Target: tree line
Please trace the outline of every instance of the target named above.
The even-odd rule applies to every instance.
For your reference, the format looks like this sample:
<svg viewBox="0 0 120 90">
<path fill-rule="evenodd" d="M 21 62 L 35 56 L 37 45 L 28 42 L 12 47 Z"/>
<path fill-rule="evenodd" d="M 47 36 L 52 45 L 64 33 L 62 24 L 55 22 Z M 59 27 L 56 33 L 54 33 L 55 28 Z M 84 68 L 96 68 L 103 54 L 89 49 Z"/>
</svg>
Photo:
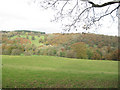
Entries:
<svg viewBox="0 0 120 90">
<path fill-rule="evenodd" d="M 85 59 L 102 60 L 116 60 L 114 61 L 120 60 L 119 54 L 118 54 L 120 50 L 118 48 L 118 37 L 116 36 L 99 35 L 95 34 L 85 33 L 83 34 L 79 33 L 59 34 L 61 33 L 47 34 L 36 33 L 32 32 L 33 33 L 27 32 L 27 35 L 26 32 L 8 32 L 2 34 L 2 44 L 1 46 L 3 55 L 27 55 L 25 56 L 32 55 L 46 55 L 63 57 L 72 58 Z M 42 43 L 41 45 L 37 45 L 32 43 L 32 40 L 37 42 Z M 20 35 L 25 35 L 25 37 L 20 37 Z M 45 39 L 41 39 L 40 36 L 43 36 L 44 38 Z M 35 36 L 39 37 L 36 39 Z M 12 37 L 16 37 L 17 38 L 12 38 Z"/>
</svg>

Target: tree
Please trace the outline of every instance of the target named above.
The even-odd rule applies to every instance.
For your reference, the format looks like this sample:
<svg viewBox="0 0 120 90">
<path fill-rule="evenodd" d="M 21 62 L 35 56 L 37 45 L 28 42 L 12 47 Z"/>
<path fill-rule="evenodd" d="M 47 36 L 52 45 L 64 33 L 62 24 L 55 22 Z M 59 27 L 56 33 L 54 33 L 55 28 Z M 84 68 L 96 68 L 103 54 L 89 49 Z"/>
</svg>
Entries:
<svg viewBox="0 0 120 90">
<path fill-rule="evenodd" d="M 66 55 L 67 58 L 75 58 L 76 56 L 74 52 L 75 51 L 69 50 L 67 50 Z"/>
<path fill-rule="evenodd" d="M 29 39 L 28 35 L 27 34 L 26 39 Z"/>
<path fill-rule="evenodd" d="M 87 52 L 88 59 L 91 59 L 93 55 L 93 52 L 91 48 L 89 48 L 88 47 Z"/>
<path fill-rule="evenodd" d="M 97 52 L 95 51 L 94 50 L 93 55 L 91 58 L 95 60 L 100 60 L 101 59 L 101 55 Z"/>
<path fill-rule="evenodd" d="M 114 1 L 108 0 L 110 1 L 102 0 L 34 0 L 34 2 L 40 3 L 41 7 L 46 8 L 44 9 L 52 8 L 57 11 L 55 17 L 56 18 L 52 21 L 56 21 L 61 20 L 63 21 L 62 25 L 63 25 L 64 30 L 70 31 L 71 29 L 75 28 L 76 30 L 81 27 L 82 28 L 86 30 L 90 28 L 91 26 L 95 25 L 99 26 L 100 25 L 98 21 L 99 21 L 105 17 L 110 15 L 113 20 L 117 15 L 120 19 L 120 8 L 119 10 L 120 6 L 120 0 L 112 0 Z M 63 22 L 67 20 L 69 20 L 69 22 L 65 22 L 65 23 Z M 113 15 L 114 12 L 116 12 L 116 15 Z"/>
<path fill-rule="evenodd" d="M 41 37 L 39 40 L 39 43 L 43 43 L 44 41 Z"/>
<path fill-rule="evenodd" d="M 35 40 L 35 38 L 36 37 L 32 36 L 32 40 Z"/>
<path fill-rule="evenodd" d="M 77 42 L 79 43 L 72 44 L 72 46 L 71 47 L 74 52 L 75 54 L 76 52 L 76 57 L 82 59 L 83 59 L 87 58 L 87 51 L 86 44 L 83 42 Z"/>
<path fill-rule="evenodd" d="M 116 60 L 116 61 L 120 60 L 119 55 L 119 50 L 117 49 L 118 50 L 114 50 L 111 55 L 112 55 L 112 60 Z"/>
</svg>

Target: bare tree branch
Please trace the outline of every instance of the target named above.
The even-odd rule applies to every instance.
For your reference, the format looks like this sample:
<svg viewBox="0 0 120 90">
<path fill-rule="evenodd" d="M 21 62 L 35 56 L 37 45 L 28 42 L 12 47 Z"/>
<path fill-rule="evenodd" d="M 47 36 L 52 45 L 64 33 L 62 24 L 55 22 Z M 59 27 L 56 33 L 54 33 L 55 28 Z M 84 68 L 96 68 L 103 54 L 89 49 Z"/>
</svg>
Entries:
<svg viewBox="0 0 120 90">
<path fill-rule="evenodd" d="M 64 8 L 67 4 L 69 0 L 67 0 L 62 7 L 61 12 L 61 16 Z"/>
<path fill-rule="evenodd" d="M 94 21 L 94 22 L 98 21 L 102 18 L 106 16 L 111 14 L 112 13 L 120 7 L 120 5 L 117 6 L 119 7 L 117 7 L 110 12 L 104 15 L 103 15 L 98 19 Z"/>
<path fill-rule="evenodd" d="M 69 30 L 67 31 L 70 31 L 71 27 L 75 25 L 78 20 L 79 20 L 81 15 L 87 10 L 92 8 L 93 7 L 89 7 L 85 9 L 77 16 L 77 17 L 71 25 L 69 25 Z"/>
<path fill-rule="evenodd" d="M 88 1 L 88 3 L 92 4 L 92 7 L 103 7 L 108 5 L 117 4 L 115 3 L 120 3 L 120 1 L 111 1 L 100 5 L 98 4 L 93 3 L 92 1 Z"/>
<path fill-rule="evenodd" d="M 70 23 L 64 24 L 65 27 L 67 31 L 70 31 L 72 27 L 77 28 L 76 25 L 78 25 L 78 23 L 84 22 L 85 27 L 86 25 L 85 29 L 89 29 L 89 27 L 96 23 L 96 22 L 101 20 L 102 18 L 106 16 L 111 15 L 111 18 L 114 20 L 113 18 L 115 17 L 113 16 L 112 15 L 113 12 L 118 10 L 118 8 L 120 8 L 120 0 L 117 0 L 116 2 L 116 0 L 108 2 L 101 4 L 96 4 L 91 0 L 92 1 L 88 0 L 43 0 L 43 2 L 41 6 L 44 6 L 45 3 L 45 7 L 50 8 L 50 7 L 57 8 L 56 10 L 58 11 L 55 17 L 55 20 L 53 21 L 58 21 L 58 19 L 61 19 L 64 23 L 63 19 L 64 21 L 64 18 L 69 18 L 70 20 L 71 18 Z M 101 13 L 100 13 L 97 11 L 95 10 L 97 9 L 101 9 Z M 115 9 L 114 6 L 112 9 L 111 6 L 113 5 L 116 4 L 116 5 Z M 106 6 L 107 9 L 104 9 L 104 12 L 102 9 Z M 118 4 L 119 4 L 118 7 L 117 4 Z M 68 11 L 66 10 L 67 8 L 68 10 Z M 75 3 L 72 3 L 73 2 Z M 117 13 L 116 14 L 117 16 Z"/>
</svg>

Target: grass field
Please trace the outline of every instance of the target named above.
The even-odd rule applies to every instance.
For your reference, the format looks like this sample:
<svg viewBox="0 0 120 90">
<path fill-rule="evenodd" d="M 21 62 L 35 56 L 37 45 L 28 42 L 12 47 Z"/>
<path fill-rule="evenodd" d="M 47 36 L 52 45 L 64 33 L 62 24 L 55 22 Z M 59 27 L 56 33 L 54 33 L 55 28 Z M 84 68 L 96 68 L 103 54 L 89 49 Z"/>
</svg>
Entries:
<svg viewBox="0 0 120 90">
<path fill-rule="evenodd" d="M 3 65 L 2 72 L 2 82 L 3 88 L 45 88 L 43 87 L 50 88 L 93 88 L 117 88 L 118 82 L 118 62 L 116 61 L 111 61 L 95 60 L 75 59 L 64 58 L 60 57 L 48 56 L 2 56 L 2 61 Z"/>
</svg>

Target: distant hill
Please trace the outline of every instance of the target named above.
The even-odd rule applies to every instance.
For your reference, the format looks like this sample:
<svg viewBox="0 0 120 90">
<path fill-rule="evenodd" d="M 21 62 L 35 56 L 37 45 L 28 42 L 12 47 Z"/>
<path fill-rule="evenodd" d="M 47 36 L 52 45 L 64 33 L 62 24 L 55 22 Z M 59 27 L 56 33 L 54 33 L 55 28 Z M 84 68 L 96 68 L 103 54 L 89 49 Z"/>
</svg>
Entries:
<svg viewBox="0 0 120 90">
<path fill-rule="evenodd" d="M 118 44 L 119 46 L 118 37 L 116 36 L 111 36 L 95 34 L 87 33 L 70 33 L 60 34 L 62 33 L 45 34 L 44 32 L 25 30 L 16 30 L 14 31 L 10 31 L 3 33 L 2 34 L 2 41 L 1 41 L 3 45 L 2 46 L 3 49 L 2 50 L 3 55 L 41 55 L 47 55 L 63 57 L 73 58 L 86 59 L 105 60 L 119 60 L 120 57 L 118 57 Z M 27 41 L 29 41 L 29 47 Z M 18 50 L 20 51 L 16 51 L 16 49 Z"/>
<path fill-rule="evenodd" d="M 31 32 L 38 33 L 45 34 L 45 32 L 36 31 L 28 30 L 13 30 L 16 32 Z"/>
<path fill-rule="evenodd" d="M 16 32 L 29 32 L 38 33 L 45 34 L 45 32 L 36 31 L 30 30 L 14 30 L 15 33 Z M 13 32 L 13 31 L 3 31 L 5 30 L 1 31 L 2 33 Z"/>
</svg>

